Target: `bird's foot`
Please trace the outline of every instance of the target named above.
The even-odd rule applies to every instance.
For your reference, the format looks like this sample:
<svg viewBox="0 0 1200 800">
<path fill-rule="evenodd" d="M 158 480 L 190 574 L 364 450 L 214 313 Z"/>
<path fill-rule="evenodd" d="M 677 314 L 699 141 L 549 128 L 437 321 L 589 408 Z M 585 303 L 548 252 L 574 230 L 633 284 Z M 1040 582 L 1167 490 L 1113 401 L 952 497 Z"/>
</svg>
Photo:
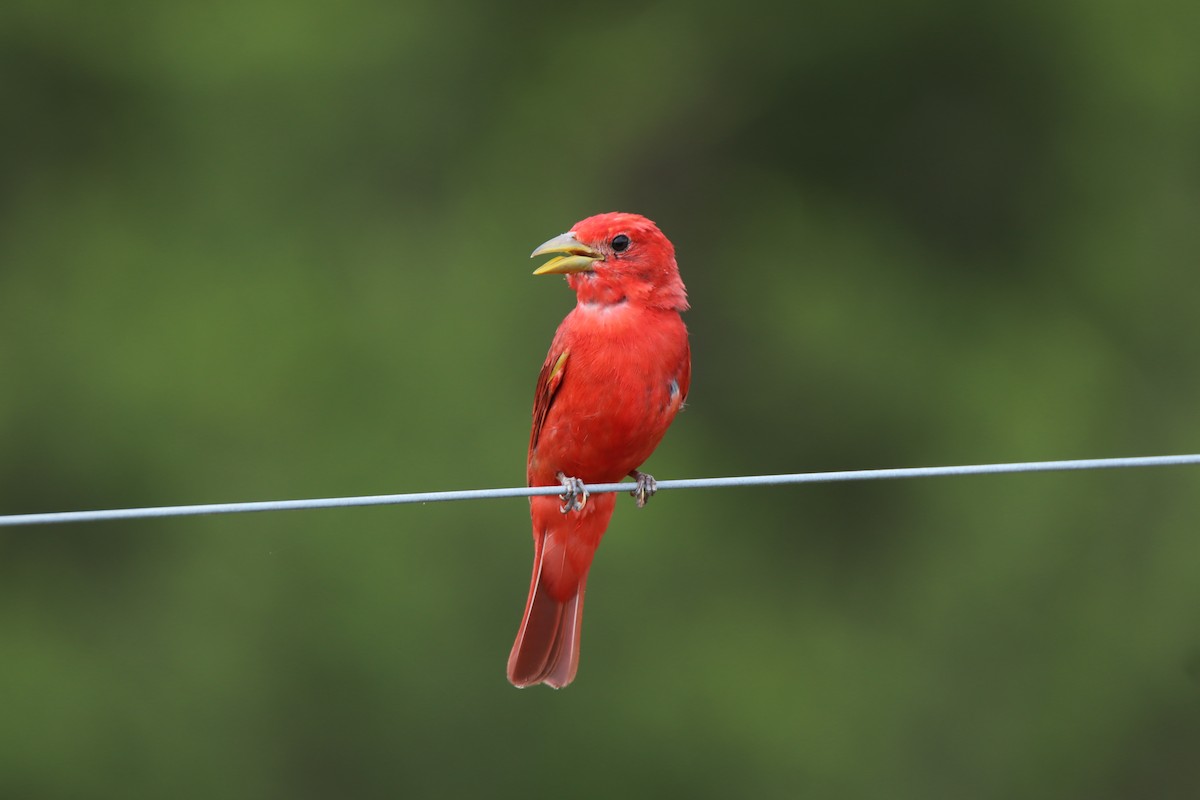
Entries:
<svg viewBox="0 0 1200 800">
<path fill-rule="evenodd" d="M 657 490 L 657 486 L 656 481 L 652 475 L 637 470 L 633 470 L 628 474 L 636 480 L 636 488 L 630 492 L 631 496 L 635 497 L 638 509 L 644 507 L 649 497 L 653 496 Z"/>
<path fill-rule="evenodd" d="M 563 504 L 560 509 L 561 513 L 566 514 L 572 511 L 582 511 L 586 505 L 589 494 L 583 481 L 578 478 L 565 476 L 562 472 L 557 472 L 556 477 L 562 485 L 564 490 L 560 497 Z"/>
</svg>

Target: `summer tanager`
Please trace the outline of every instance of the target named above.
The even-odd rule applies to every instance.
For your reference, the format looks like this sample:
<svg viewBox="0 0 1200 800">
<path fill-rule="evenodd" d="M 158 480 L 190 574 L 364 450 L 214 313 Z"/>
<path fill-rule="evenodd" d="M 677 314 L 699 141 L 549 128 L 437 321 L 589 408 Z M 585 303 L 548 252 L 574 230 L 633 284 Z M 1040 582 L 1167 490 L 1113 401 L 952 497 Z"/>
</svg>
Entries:
<svg viewBox="0 0 1200 800">
<path fill-rule="evenodd" d="M 638 481 L 633 493 L 640 508 L 655 490 L 654 478 L 637 470 L 658 444 L 687 397 L 690 381 L 690 354 L 687 331 L 679 313 L 689 308 L 671 244 L 652 221 L 632 213 L 607 213 L 584 219 L 567 232 L 540 245 L 531 256 L 556 256 L 535 271 L 534 275 L 563 274 L 577 296 L 577 304 L 559 326 L 537 381 L 527 465 L 527 481 L 530 486 L 563 485 L 564 495 L 530 498 L 535 550 L 531 583 L 524 616 L 508 661 L 508 679 L 519 688 L 543 682 L 558 689 L 572 682 L 578 669 L 583 602 L 589 567 L 615 507 L 614 494 L 587 495 L 586 484 L 617 482 L 627 475 Z"/>
</svg>

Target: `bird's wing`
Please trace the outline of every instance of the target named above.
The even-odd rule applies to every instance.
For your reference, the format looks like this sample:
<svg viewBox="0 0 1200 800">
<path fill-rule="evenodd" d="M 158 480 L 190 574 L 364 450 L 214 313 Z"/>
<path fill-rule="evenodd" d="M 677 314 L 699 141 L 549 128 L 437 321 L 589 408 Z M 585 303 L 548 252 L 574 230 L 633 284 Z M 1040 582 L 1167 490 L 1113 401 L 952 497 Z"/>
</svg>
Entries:
<svg viewBox="0 0 1200 800">
<path fill-rule="evenodd" d="M 691 371 L 690 344 L 685 338 L 684 345 L 684 357 L 678 381 L 681 394 L 681 398 L 680 405 L 682 406 L 686 401 L 690 386 Z"/>
<path fill-rule="evenodd" d="M 564 376 L 570 351 L 568 347 L 559 351 L 551 350 L 540 372 L 535 393 L 532 426 L 529 448 L 529 457 L 533 455 L 544 423 Z"/>
</svg>

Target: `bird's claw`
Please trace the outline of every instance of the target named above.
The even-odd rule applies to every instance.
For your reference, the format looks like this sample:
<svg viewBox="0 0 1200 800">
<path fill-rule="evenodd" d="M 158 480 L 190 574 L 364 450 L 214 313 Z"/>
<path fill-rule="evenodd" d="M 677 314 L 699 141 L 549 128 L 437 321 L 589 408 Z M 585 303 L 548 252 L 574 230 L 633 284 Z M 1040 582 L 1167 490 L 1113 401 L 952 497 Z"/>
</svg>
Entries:
<svg viewBox="0 0 1200 800">
<path fill-rule="evenodd" d="M 636 499 L 637 508 L 641 508 L 645 506 L 648 499 L 656 493 L 657 489 L 656 481 L 652 475 L 635 470 L 630 475 L 636 479 L 636 488 L 629 493 Z"/>
<path fill-rule="evenodd" d="M 564 490 L 560 497 L 563 504 L 560 508 L 561 513 L 566 514 L 572 511 L 582 511 L 586 505 L 589 494 L 583 481 L 578 478 L 565 476 L 562 472 L 557 472 L 556 477 L 562 485 Z"/>
</svg>

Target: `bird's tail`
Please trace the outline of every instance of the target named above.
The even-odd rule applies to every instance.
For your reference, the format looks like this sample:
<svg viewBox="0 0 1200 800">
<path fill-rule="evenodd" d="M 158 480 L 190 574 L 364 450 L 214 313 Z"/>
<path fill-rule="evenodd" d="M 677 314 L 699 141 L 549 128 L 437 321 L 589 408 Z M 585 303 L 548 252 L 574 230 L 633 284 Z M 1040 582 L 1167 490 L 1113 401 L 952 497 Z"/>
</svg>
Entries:
<svg viewBox="0 0 1200 800">
<path fill-rule="evenodd" d="M 579 663 L 581 627 L 587 576 L 595 551 L 612 515 L 615 499 L 611 493 L 592 497 L 585 508 L 564 515 L 560 512 L 558 497 L 536 497 L 531 499 L 535 552 L 529 592 L 524 614 L 508 663 L 508 678 L 515 686 L 524 687 L 543 682 L 555 688 L 563 688 L 574 679 Z"/>
<path fill-rule="evenodd" d="M 524 616 L 508 661 L 508 680 L 517 687 L 524 687 L 543 682 L 555 688 L 565 687 L 574 679 L 579 663 L 581 624 L 586 582 L 586 574 L 579 580 L 576 591 L 564 601 L 557 598 L 551 593 L 546 581 L 541 580 L 541 557 L 535 561 L 534 574 Z"/>
</svg>

